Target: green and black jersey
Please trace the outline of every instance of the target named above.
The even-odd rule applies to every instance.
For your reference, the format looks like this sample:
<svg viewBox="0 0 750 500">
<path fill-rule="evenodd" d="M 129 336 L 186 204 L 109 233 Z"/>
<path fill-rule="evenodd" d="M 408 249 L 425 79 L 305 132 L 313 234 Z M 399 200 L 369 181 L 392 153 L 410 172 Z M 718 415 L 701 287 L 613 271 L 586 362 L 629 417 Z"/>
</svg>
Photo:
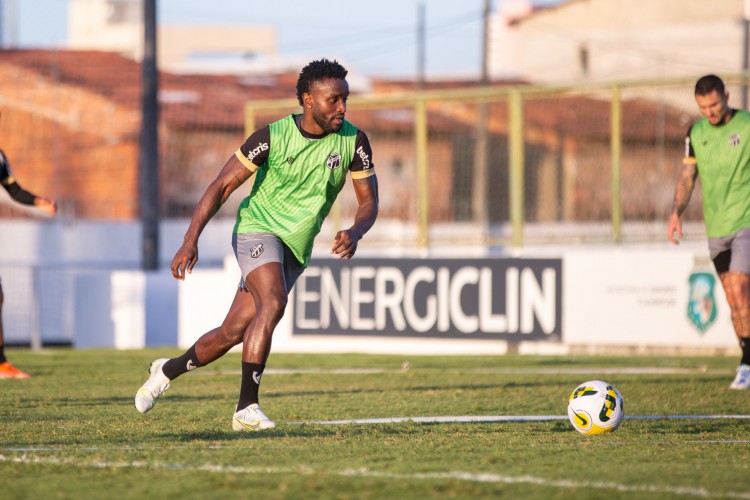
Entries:
<svg viewBox="0 0 750 500">
<path fill-rule="evenodd" d="M 256 177 L 250 194 L 240 205 L 234 230 L 238 234 L 260 232 L 272 233 L 280 238 L 292 251 L 300 263 L 307 267 L 311 256 L 314 240 L 346 180 L 347 171 L 356 179 L 374 175 L 371 147 L 366 135 L 345 119 L 339 132 L 320 136 L 310 135 L 300 129 L 296 115 L 290 115 L 253 133 L 236 153 L 236 157 L 249 169 L 255 172 Z"/>
<path fill-rule="evenodd" d="M 750 227 L 750 113 L 743 110 L 734 110 L 730 120 L 725 124 L 714 126 L 707 119 L 703 118 L 692 125 L 685 139 L 685 153 L 684 164 L 696 164 L 702 187 L 704 217 L 708 236 L 714 238 L 729 236 L 743 228 Z"/>
</svg>

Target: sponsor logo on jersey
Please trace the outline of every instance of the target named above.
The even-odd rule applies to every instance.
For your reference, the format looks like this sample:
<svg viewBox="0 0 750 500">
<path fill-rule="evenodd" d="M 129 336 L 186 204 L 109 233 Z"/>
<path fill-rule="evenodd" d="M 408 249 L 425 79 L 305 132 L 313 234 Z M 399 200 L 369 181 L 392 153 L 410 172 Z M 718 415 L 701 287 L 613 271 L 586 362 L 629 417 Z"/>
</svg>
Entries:
<svg viewBox="0 0 750 500">
<path fill-rule="evenodd" d="M 338 169 L 341 165 L 341 154 L 337 153 L 329 153 L 326 164 L 327 167 L 332 170 Z"/>
<path fill-rule="evenodd" d="M 261 256 L 264 250 L 264 247 L 262 243 L 259 243 L 255 245 L 250 249 L 250 254 L 252 258 L 257 258 Z"/>
<path fill-rule="evenodd" d="M 738 134 L 732 134 L 729 138 L 729 144 L 731 147 L 735 147 L 739 146 L 740 142 L 740 135 Z"/>
<path fill-rule="evenodd" d="M 259 155 L 262 152 L 266 151 L 270 148 L 269 147 L 268 143 L 260 143 L 257 147 L 252 150 L 247 154 L 247 158 L 249 161 L 253 161 L 255 157 Z"/>
<path fill-rule="evenodd" d="M 365 151 L 361 145 L 357 150 L 356 152 L 359 156 L 361 160 L 363 165 L 363 169 L 368 169 L 371 167 L 371 163 L 369 155 Z"/>
</svg>

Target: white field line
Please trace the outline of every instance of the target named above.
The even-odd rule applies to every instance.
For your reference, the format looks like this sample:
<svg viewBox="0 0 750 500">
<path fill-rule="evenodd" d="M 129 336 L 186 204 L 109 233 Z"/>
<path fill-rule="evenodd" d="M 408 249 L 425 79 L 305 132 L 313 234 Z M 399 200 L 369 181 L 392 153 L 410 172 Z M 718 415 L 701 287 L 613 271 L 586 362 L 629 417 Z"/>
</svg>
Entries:
<svg viewBox="0 0 750 500">
<path fill-rule="evenodd" d="M 691 368 L 636 367 L 626 367 L 620 368 L 604 367 L 594 368 L 558 368 L 554 369 L 536 368 L 519 368 L 495 369 L 491 368 L 447 369 L 440 369 L 441 373 L 511 374 L 529 374 L 552 375 L 568 374 L 579 375 L 617 374 L 648 375 L 695 374 L 719 374 L 734 373 L 734 370 L 710 369 L 705 367 Z M 326 369 L 304 368 L 300 369 L 278 368 L 268 368 L 264 371 L 264 375 L 334 374 L 374 374 L 397 373 L 412 371 L 431 371 L 431 368 L 415 368 L 404 367 L 400 368 L 350 368 Z M 241 375 L 241 370 L 207 370 L 194 372 L 206 375 Z"/>
<path fill-rule="evenodd" d="M 486 422 L 530 422 L 568 420 L 567 416 L 550 415 L 526 416 L 457 416 L 382 418 L 318 421 L 289 421 L 286 425 L 331 425 L 354 424 L 380 424 L 409 422 L 426 423 L 463 423 Z M 718 419 L 750 419 L 750 415 L 626 415 L 623 419 L 630 420 L 695 420 Z M 127 446 L 105 447 L 92 446 L 75 448 L 76 451 L 129 451 L 164 450 L 163 446 Z M 66 451 L 70 449 L 66 447 L 22 447 L 10 448 L 0 448 L 0 453 L 5 452 L 57 452 Z M 701 444 L 739 444 L 750 443 L 750 440 L 690 440 L 686 443 Z M 210 445 L 203 448 L 207 449 L 231 449 L 235 446 Z M 194 449 L 189 445 L 184 446 L 170 446 L 169 449 Z"/>
<path fill-rule="evenodd" d="M 707 440 L 703 441 L 699 440 L 691 440 L 685 442 L 695 444 L 741 444 L 750 443 L 750 440 Z"/>
<path fill-rule="evenodd" d="M 310 421 L 291 421 L 286 423 L 290 425 L 335 425 L 358 424 L 384 424 L 410 422 L 419 423 L 463 423 L 486 422 L 530 422 L 564 420 L 568 420 L 568 416 L 554 415 L 497 415 L 493 416 L 445 416 L 411 417 L 378 418 Z M 695 420 L 718 419 L 750 419 L 750 415 L 627 415 L 623 418 L 630 420 Z"/>
<path fill-rule="evenodd" d="M 137 461 L 131 462 L 110 462 L 97 460 L 85 463 L 78 459 L 71 458 L 37 457 L 24 455 L 11 457 L 0 454 L 0 463 L 5 462 L 39 465 L 67 465 L 80 468 L 123 469 L 128 468 L 238 474 L 263 474 L 327 475 L 357 478 L 382 478 L 408 481 L 427 480 L 453 480 L 480 483 L 530 484 L 546 487 L 564 489 L 585 489 L 608 490 L 630 493 L 642 492 L 672 494 L 703 498 L 716 497 L 750 499 L 750 492 L 712 492 L 704 488 L 679 487 L 666 485 L 633 485 L 611 482 L 594 482 L 548 479 L 527 475 L 514 476 L 491 473 L 477 473 L 458 471 L 435 472 L 403 474 L 375 471 L 365 468 L 331 471 L 317 470 L 305 467 L 293 468 L 224 466 L 216 464 L 205 464 L 197 466 L 190 466 L 181 464 Z"/>
</svg>

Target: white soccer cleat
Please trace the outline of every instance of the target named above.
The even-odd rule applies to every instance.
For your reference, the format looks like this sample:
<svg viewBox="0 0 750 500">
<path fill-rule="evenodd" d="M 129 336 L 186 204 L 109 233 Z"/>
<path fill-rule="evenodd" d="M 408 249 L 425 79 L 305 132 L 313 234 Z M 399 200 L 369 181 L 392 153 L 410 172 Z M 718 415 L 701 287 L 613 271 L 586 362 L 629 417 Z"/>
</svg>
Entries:
<svg viewBox="0 0 750 500">
<path fill-rule="evenodd" d="M 276 427 L 276 423 L 270 420 L 263 412 L 257 403 L 250 405 L 244 409 L 237 411 L 233 417 L 232 428 L 236 431 L 257 431 L 274 428 Z"/>
<path fill-rule="evenodd" d="M 735 378 L 729 387 L 731 389 L 750 389 L 750 365 L 746 364 L 740 364 L 736 371 L 736 376 Z"/>
<path fill-rule="evenodd" d="M 152 362 L 149 368 L 150 376 L 146 382 L 137 392 L 135 398 L 135 406 L 140 413 L 145 413 L 152 409 L 158 399 L 170 386 L 170 380 L 164 374 L 162 370 L 163 365 L 169 359 L 165 358 L 161 358 Z"/>
</svg>

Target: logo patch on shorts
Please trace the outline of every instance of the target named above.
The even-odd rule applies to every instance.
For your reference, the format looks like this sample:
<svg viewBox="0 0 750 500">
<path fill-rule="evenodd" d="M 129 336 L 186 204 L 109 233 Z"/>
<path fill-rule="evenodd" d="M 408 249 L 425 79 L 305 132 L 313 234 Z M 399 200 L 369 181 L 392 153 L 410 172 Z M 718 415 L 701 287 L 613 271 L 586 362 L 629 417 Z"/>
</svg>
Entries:
<svg viewBox="0 0 750 500">
<path fill-rule="evenodd" d="M 255 245 L 250 249 L 250 256 L 253 258 L 258 258 L 263 253 L 264 249 L 263 243 L 259 243 Z"/>
<path fill-rule="evenodd" d="M 341 154 L 337 153 L 329 153 L 327 160 L 326 165 L 329 169 L 334 170 L 341 166 Z"/>
</svg>

